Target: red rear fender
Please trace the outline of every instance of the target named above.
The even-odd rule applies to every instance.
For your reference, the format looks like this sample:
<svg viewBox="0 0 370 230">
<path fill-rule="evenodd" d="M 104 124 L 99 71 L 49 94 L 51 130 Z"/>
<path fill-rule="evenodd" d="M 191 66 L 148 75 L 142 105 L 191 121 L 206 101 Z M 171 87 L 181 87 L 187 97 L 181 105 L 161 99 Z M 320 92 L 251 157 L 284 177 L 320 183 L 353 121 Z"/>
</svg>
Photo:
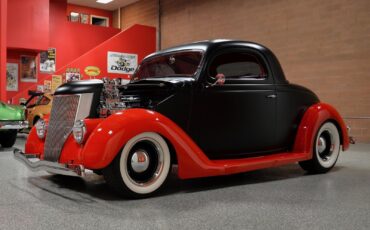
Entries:
<svg viewBox="0 0 370 230">
<path fill-rule="evenodd" d="M 313 145 L 315 136 L 318 130 L 323 123 L 327 121 L 331 121 L 336 124 L 339 130 L 341 136 L 342 148 L 343 150 L 347 150 L 349 147 L 349 139 L 348 135 L 347 128 L 343 120 L 337 111 L 331 106 L 327 104 L 323 103 L 319 103 L 310 107 L 305 113 L 302 119 L 296 136 L 293 152 L 300 153 L 301 152 L 309 153 L 311 159 L 312 155 Z"/>
</svg>

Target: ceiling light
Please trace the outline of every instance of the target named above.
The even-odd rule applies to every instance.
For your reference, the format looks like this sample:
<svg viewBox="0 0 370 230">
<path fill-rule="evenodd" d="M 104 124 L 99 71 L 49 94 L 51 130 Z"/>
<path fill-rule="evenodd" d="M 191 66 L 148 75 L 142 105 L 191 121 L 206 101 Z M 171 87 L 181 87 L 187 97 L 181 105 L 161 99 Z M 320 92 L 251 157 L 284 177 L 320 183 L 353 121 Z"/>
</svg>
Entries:
<svg viewBox="0 0 370 230">
<path fill-rule="evenodd" d="M 114 0 L 97 0 L 96 2 L 98 3 L 105 4 L 112 2 Z"/>
</svg>

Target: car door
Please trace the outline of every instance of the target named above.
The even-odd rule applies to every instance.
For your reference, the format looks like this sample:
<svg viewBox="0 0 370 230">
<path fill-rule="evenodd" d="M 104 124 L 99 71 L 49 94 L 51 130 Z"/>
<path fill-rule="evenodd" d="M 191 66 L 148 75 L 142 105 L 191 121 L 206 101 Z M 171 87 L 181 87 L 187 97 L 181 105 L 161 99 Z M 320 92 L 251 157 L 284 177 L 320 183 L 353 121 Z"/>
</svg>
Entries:
<svg viewBox="0 0 370 230">
<path fill-rule="evenodd" d="M 276 134 L 276 95 L 272 77 L 263 58 L 255 51 L 248 49 L 228 49 L 226 50 L 220 50 L 209 62 L 204 72 L 198 81 L 204 81 L 194 93 L 193 108 L 191 115 L 189 127 L 189 131 L 194 140 L 211 159 L 243 157 L 274 151 L 276 143 L 275 132 Z M 212 84 L 216 75 L 222 75 L 226 78 L 224 84 Z"/>
</svg>

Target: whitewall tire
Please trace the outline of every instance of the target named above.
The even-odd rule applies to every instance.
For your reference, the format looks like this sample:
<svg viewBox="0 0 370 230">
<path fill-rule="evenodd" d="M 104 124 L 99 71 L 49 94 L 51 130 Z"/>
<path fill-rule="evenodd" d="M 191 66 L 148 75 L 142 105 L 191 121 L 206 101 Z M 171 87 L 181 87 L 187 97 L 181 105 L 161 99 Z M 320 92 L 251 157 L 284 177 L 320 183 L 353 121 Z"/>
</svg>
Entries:
<svg viewBox="0 0 370 230">
<path fill-rule="evenodd" d="M 129 140 L 110 166 L 103 170 L 103 173 L 108 184 L 112 186 L 115 190 L 124 195 L 139 198 L 148 196 L 157 191 L 165 183 L 171 168 L 171 155 L 167 144 L 163 137 L 156 133 L 150 132 L 146 132 L 138 135 Z"/>
<path fill-rule="evenodd" d="M 325 122 L 319 129 L 315 137 L 313 151 L 313 155 L 311 160 L 305 161 L 299 163 L 302 168 L 307 171 L 313 173 L 323 173 L 327 172 L 332 169 L 335 165 L 338 159 L 340 151 L 340 135 L 338 129 L 334 123 L 330 122 Z"/>
</svg>

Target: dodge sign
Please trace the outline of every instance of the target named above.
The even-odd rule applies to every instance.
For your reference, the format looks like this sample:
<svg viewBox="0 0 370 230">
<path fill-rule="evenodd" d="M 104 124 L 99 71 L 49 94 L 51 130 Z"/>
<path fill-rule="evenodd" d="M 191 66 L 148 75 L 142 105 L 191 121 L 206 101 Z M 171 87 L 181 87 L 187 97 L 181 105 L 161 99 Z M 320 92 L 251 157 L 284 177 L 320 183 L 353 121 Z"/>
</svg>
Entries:
<svg viewBox="0 0 370 230">
<path fill-rule="evenodd" d="M 108 54 L 108 58 L 107 72 L 109 73 L 124 74 L 133 74 L 137 67 L 138 57 L 137 59 L 137 54 L 133 54 L 114 52 L 110 52 L 109 50 Z"/>
</svg>

